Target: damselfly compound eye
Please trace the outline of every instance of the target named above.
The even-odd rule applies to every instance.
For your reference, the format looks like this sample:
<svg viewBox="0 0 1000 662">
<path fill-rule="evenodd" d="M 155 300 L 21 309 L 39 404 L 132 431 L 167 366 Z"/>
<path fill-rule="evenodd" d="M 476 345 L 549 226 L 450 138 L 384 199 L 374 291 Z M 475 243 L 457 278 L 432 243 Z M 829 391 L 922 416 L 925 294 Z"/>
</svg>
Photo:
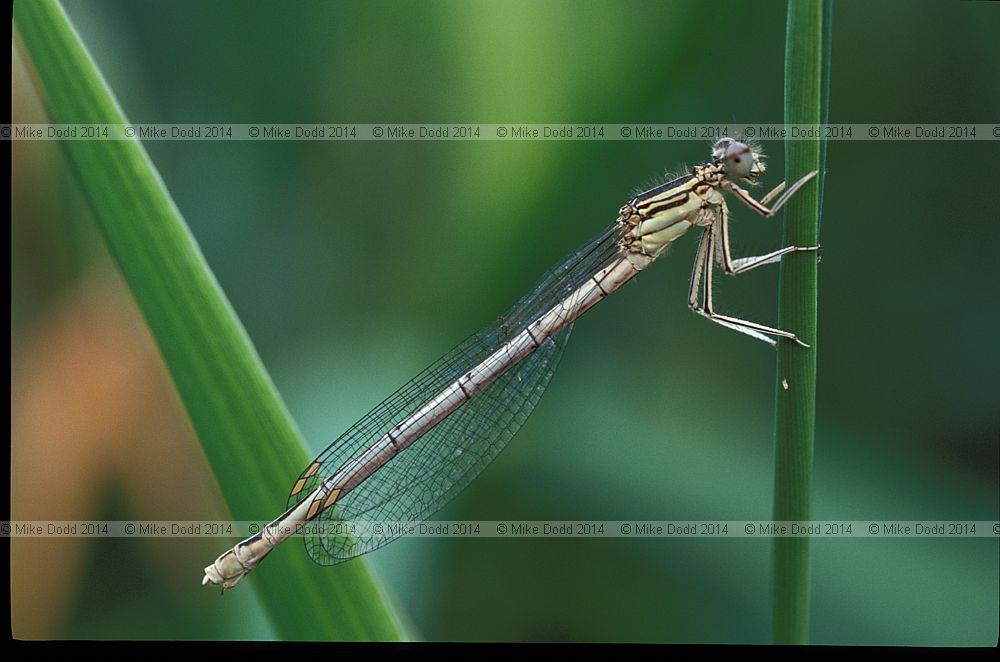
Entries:
<svg viewBox="0 0 1000 662">
<path fill-rule="evenodd" d="M 740 142 L 734 141 L 726 148 L 724 160 L 727 176 L 738 178 L 746 178 L 750 174 L 754 164 L 754 156 L 752 150 L 746 145 Z"/>
<path fill-rule="evenodd" d="M 714 161 L 718 162 L 722 160 L 728 147 L 735 142 L 732 138 L 727 137 L 723 137 L 713 145 L 712 152 L 712 157 Z"/>
</svg>

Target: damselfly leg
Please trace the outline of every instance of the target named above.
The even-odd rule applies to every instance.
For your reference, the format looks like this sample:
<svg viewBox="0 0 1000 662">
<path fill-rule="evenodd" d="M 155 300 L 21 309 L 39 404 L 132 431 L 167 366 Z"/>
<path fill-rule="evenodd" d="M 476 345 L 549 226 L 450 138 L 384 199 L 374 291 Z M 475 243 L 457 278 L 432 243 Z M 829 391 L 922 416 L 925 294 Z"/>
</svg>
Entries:
<svg viewBox="0 0 1000 662">
<path fill-rule="evenodd" d="M 803 176 L 784 192 L 770 209 L 765 205 L 776 195 L 784 189 L 785 181 L 780 184 L 760 201 L 755 200 L 748 191 L 742 188 L 729 179 L 722 183 L 722 187 L 731 191 L 742 201 L 753 210 L 766 217 L 773 217 L 791 196 L 818 174 L 815 170 Z"/>
<path fill-rule="evenodd" d="M 721 200 L 717 208 L 716 219 L 703 233 L 696 256 L 688 299 L 689 306 L 697 313 L 721 325 L 763 341 L 772 346 L 777 344 L 771 336 L 787 338 L 804 347 L 809 347 L 793 333 L 735 317 L 720 314 L 714 311 L 712 293 L 712 275 L 716 261 L 728 275 L 737 275 L 767 264 L 778 262 L 784 255 L 795 252 L 810 252 L 819 250 L 819 246 L 809 247 L 790 246 L 762 255 L 734 259 L 731 255 L 729 243 L 729 211 L 725 201 Z M 776 210 L 807 178 L 803 178 L 774 205 Z M 763 199 L 768 200 L 784 188 L 783 182 Z M 774 210 L 768 210 L 768 215 L 774 214 Z"/>
<path fill-rule="evenodd" d="M 804 347 L 809 347 L 793 333 L 742 319 L 720 314 L 714 311 L 712 292 L 712 278 L 714 266 L 713 257 L 717 248 L 716 240 L 717 224 L 713 224 L 703 232 L 694 266 L 688 300 L 689 304 L 693 311 L 725 327 L 742 333 L 776 347 L 777 341 L 768 335 L 786 338 L 795 342 Z"/>
<path fill-rule="evenodd" d="M 727 275 L 735 276 L 764 265 L 779 262 L 782 256 L 795 252 L 814 252 L 820 249 L 819 245 L 806 247 L 790 246 L 762 255 L 737 258 L 733 258 L 731 254 L 729 236 L 729 211 L 726 202 L 722 200 L 718 208 L 716 224 L 720 227 L 718 235 L 721 240 L 717 250 L 717 261 Z M 766 199 L 782 188 L 784 183 L 765 197 Z"/>
</svg>

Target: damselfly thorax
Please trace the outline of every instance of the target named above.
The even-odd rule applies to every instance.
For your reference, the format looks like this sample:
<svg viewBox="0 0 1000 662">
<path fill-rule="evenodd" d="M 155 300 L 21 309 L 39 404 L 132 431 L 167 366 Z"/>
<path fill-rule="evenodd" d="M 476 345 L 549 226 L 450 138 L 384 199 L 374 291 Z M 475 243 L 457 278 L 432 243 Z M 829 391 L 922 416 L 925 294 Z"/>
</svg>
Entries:
<svg viewBox="0 0 1000 662">
<path fill-rule="evenodd" d="M 717 169 L 709 165 L 694 167 L 692 174 L 686 175 L 638 195 L 620 209 L 618 221 L 629 226 L 622 240 L 629 251 L 655 257 L 660 255 L 669 245 L 687 232 L 693 226 L 708 226 L 715 221 L 716 215 L 713 210 L 719 203 L 721 196 L 717 189 L 720 179 Z"/>
</svg>

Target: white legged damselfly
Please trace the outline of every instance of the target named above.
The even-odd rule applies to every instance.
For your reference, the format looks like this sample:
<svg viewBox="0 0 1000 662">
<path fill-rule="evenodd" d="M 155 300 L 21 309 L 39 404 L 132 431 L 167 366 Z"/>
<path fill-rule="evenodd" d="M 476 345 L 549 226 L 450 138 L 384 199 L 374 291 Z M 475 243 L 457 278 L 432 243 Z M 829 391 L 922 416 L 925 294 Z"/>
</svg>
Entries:
<svg viewBox="0 0 1000 662">
<path fill-rule="evenodd" d="M 712 299 L 712 276 L 716 264 L 732 276 L 780 260 L 785 253 L 815 250 L 819 247 L 787 247 L 764 255 L 733 259 L 729 243 L 729 210 L 722 192 L 728 191 L 763 216 L 772 216 L 799 189 L 818 173 L 809 172 L 784 191 L 784 182 L 758 202 L 736 182 L 755 184 L 765 167 L 759 149 L 726 137 L 713 146 L 711 161 L 694 167 L 689 173 L 636 196 L 621 208 L 617 220 L 607 229 L 546 274 L 495 323 L 458 345 L 358 421 L 316 458 L 295 481 L 286 510 L 259 533 L 237 544 L 205 569 L 203 583 L 233 588 L 277 545 L 310 523 L 304 534 L 307 551 L 315 562 L 326 566 L 356 557 L 391 541 L 396 536 L 376 529 L 347 531 L 336 523 L 425 520 L 463 489 L 491 462 L 520 428 L 538 402 L 557 365 L 576 319 L 651 264 L 669 245 L 693 227 L 703 228 L 687 300 L 693 310 L 720 324 L 776 346 L 778 337 L 806 346 L 793 333 L 715 312 Z M 771 209 L 765 205 L 781 193 Z"/>
</svg>

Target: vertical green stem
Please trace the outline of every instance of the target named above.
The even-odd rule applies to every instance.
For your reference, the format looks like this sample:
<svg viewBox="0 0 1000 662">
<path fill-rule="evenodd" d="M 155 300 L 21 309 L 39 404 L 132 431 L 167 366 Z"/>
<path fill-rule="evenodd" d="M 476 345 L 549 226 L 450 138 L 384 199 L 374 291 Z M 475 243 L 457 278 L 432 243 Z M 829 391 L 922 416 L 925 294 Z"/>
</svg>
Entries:
<svg viewBox="0 0 1000 662">
<path fill-rule="evenodd" d="M 99 227 L 149 327 L 235 519 L 250 520 L 271 516 L 284 503 L 284 487 L 310 459 L 294 424 L 243 327 L 211 271 L 159 175 L 139 140 L 68 140 L 62 145 L 94 212 Z M 401 636 L 394 615 L 364 563 L 356 561 L 335 570 L 319 570 L 294 544 L 275 551 L 264 567 L 248 583 L 255 584 L 277 634 L 288 639 L 396 640 Z M 126 119 L 113 94 L 59 4 L 53 0 L 21 0 L 14 5 L 13 18 L 22 44 L 29 56 L 53 121 L 72 124 L 126 124 Z M 201 590 L 201 600 L 219 599 L 216 593 L 200 586 L 202 565 L 190 568 L 188 595 Z"/>
<path fill-rule="evenodd" d="M 781 262 L 779 292 L 779 326 L 793 331 L 811 347 L 806 350 L 790 342 L 779 345 L 777 363 L 774 520 L 810 520 L 815 414 L 817 330 L 817 258 L 811 253 L 790 254 Z M 827 120 L 830 41 L 831 0 L 790 0 L 788 7 L 785 62 L 785 101 L 784 120 L 786 124 L 820 124 Z M 773 553 L 774 640 L 779 643 L 804 643 L 808 642 L 810 579 L 810 539 L 775 537 Z M 786 143 L 786 181 L 791 182 L 814 169 L 820 172 L 817 184 L 804 187 L 785 206 L 784 245 L 808 246 L 817 245 L 824 172 L 825 144 L 819 136 L 814 140 L 791 140 Z"/>
</svg>

